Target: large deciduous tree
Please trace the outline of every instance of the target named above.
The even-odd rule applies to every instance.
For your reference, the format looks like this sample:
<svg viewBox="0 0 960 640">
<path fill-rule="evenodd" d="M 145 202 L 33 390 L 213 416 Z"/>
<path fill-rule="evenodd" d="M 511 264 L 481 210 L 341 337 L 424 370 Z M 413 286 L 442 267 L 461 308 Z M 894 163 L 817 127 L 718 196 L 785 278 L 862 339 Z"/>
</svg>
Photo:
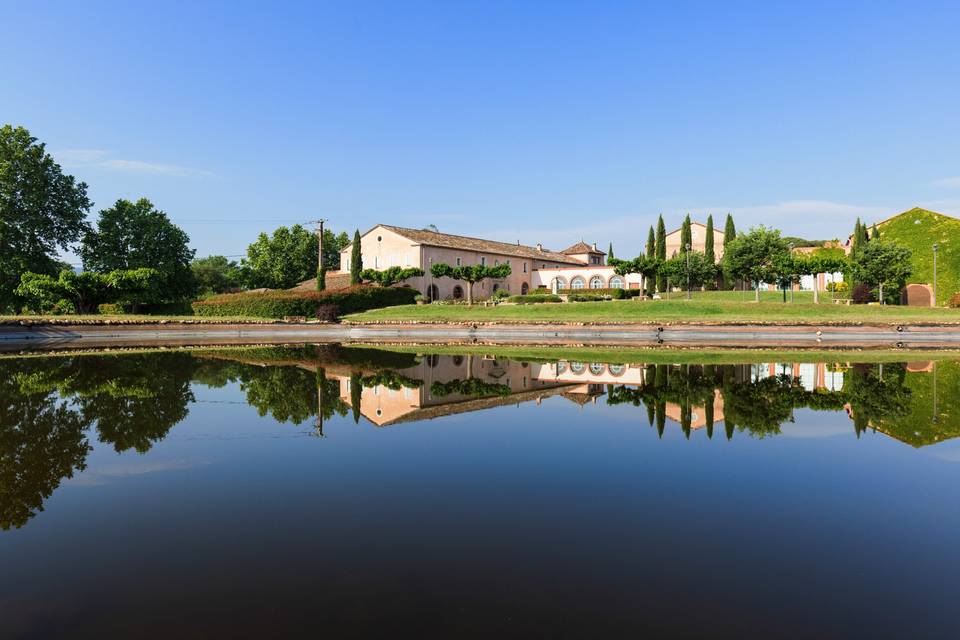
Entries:
<svg viewBox="0 0 960 640">
<path fill-rule="evenodd" d="M 676 285 L 686 287 L 689 274 L 689 286 L 698 288 L 716 278 L 717 270 L 716 264 L 708 259 L 703 252 L 691 251 L 679 254 L 660 265 L 660 272 Z"/>
<path fill-rule="evenodd" d="M 241 288 L 241 270 L 237 263 L 221 255 L 214 255 L 203 258 L 196 259 L 191 262 L 191 268 L 200 293 L 221 293 Z"/>
<path fill-rule="evenodd" d="M 91 204 L 87 196 L 87 185 L 62 172 L 60 167 L 46 151 L 44 143 L 39 143 L 25 128 L 3 125 L 0 129 L 0 312 L 14 305 L 13 291 L 18 286 L 22 273 L 31 272 L 55 275 L 61 266 L 56 257 L 58 250 L 68 250 L 88 228 L 85 218 Z"/>
<path fill-rule="evenodd" d="M 118 200 L 113 207 L 102 210 L 95 229 L 89 231 L 84 235 L 80 252 L 85 269 L 101 273 L 146 268 L 157 270 L 160 278 L 160 301 L 179 301 L 193 296 L 196 291 L 196 283 L 190 266 L 195 252 L 189 248 L 189 236 L 171 221 L 163 211 L 156 209 L 148 199 L 142 198 L 134 202 L 123 199 Z"/>
<path fill-rule="evenodd" d="M 467 282 L 467 298 L 468 304 L 473 304 L 473 284 L 489 278 L 495 279 L 506 278 L 512 273 L 509 265 L 503 264 L 492 267 L 480 264 L 468 266 L 453 267 L 444 263 L 439 263 L 431 265 L 431 275 L 435 278 L 449 277 L 453 279 Z"/>
<path fill-rule="evenodd" d="M 896 243 L 876 240 L 867 243 L 860 253 L 852 262 L 852 267 L 856 280 L 879 288 L 879 299 L 884 305 L 884 285 L 891 285 L 898 289 L 902 288 L 912 272 L 911 258 L 912 254 L 910 249 Z"/>
<path fill-rule="evenodd" d="M 779 231 L 761 226 L 750 229 L 749 233 L 740 235 L 728 244 L 723 258 L 724 268 L 735 277 L 755 282 L 755 300 L 759 303 L 759 287 L 761 283 L 775 281 L 778 276 L 778 266 L 783 264 L 784 256 L 790 254 L 787 244 L 781 237 Z"/>
<path fill-rule="evenodd" d="M 247 284 L 252 288 L 288 289 L 303 281 L 316 276 L 319 249 L 317 236 L 300 225 L 289 227 L 282 226 L 276 229 L 270 237 L 265 233 L 259 234 L 258 239 L 248 247 L 247 257 L 241 262 Z"/>
<path fill-rule="evenodd" d="M 631 260 L 614 259 L 607 261 L 609 265 L 614 267 L 614 272 L 619 275 L 624 276 L 633 273 L 637 274 L 641 276 L 641 281 L 640 285 L 641 293 L 645 291 L 649 278 L 655 276 L 660 263 L 654 258 L 641 255 Z"/>
</svg>

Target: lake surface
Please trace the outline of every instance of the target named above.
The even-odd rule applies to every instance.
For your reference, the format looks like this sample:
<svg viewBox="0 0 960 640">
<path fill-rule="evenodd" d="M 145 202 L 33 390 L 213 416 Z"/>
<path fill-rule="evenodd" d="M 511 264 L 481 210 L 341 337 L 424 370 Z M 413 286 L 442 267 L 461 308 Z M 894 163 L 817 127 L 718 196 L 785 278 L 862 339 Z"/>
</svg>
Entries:
<svg viewBox="0 0 960 640">
<path fill-rule="evenodd" d="M 871 364 L 793 361 L 739 364 L 664 364 L 514 360 L 481 355 L 421 355 L 357 347 L 306 346 L 0 359 L 0 637 L 380 637 L 633 637 L 642 632 L 671 637 L 958 637 L 960 579 L 960 364 L 950 361 Z"/>
</svg>

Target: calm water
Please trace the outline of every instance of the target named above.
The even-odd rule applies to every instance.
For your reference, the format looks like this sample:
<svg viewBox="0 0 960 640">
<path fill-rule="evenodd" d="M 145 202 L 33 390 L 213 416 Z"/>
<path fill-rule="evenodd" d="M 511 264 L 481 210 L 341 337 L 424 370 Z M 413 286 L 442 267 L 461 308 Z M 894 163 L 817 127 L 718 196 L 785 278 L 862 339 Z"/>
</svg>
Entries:
<svg viewBox="0 0 960 640">
<path fill-rule="evenodd" d="M 639 631 L 678 637 L 956 637 L 960 629 L 960 508 L 960 364 L 951 362 L 662 365 L 514 361 L 481 356 L 415 355 L 344 346 L 0 359 L 0 637 L 362 637 L 398 634 L 425 637 L 635 637 Z"/>
</svg>

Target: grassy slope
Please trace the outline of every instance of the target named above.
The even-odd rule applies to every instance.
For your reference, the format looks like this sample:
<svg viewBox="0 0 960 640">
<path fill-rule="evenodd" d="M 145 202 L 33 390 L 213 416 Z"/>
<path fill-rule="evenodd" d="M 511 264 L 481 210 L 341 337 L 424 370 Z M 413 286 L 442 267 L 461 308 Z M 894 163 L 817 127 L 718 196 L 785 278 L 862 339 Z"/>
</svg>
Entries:
<svg viewBox="0 0 960 640">
<path fill-rule="evenodd" d="M 828 304 L 764 302 L 759 303 L 724 300 L 728 293 L 722 291 L 716 300 L 707 292 L 692 301 L 678 300 L 640 301 L 633 300 L 581 303 L 521 305 L 502 305 L 495 307 L 456 305 L 430 305 L 390 307 L 347 316 L 345 322 L 412 321 L 511 322 L 598 322 L 602 323 L 683 322 L 755 322 L 778 323 L 858 323 L 941 322 L 960 323 L 960 310 L 891 306 L 852 306 Z"/>
<path fill-rule="evenodd" d="M 919 208 L 914 208 L 889 220 L 878 227 L 879 232 L 882 240 L 894 241 L 910 248 L 913 252 L 914 273 L 909 281 L 915 283 L 931 284 L 933 279 L 933 259 L 932 244 L 937 241 L 940 246 L 938 258 L 938 304 L 944 305 L 954 293 L 960 292 L 960 220 L 947 216 Z"/>
</svg>

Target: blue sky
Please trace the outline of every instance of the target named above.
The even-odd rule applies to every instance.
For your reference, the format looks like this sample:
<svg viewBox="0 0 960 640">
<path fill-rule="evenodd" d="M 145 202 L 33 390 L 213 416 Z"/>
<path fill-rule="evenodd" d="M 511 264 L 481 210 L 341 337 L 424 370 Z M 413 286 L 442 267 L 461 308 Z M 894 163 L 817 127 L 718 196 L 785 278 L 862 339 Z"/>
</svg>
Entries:
<svg viewBox="0 0 960 640">
<path fill-rule="evenodd" d="M 873 221 L 917 204 L 960 216 L 960 47 L 957 43 L 960 3 L 876 2 L 811 3 L 752 2 L 655 3 L 475 2 L 209 3 L 0 2 L 4 36 L 0 38 L 0 121 L 24 125 L 75 175 L 89 184 L 97 211 L 119 198 L 148 197 L 188 231 L 198 254 L 242 254 L 258 232 L 323 215 L 336 230 L 364 229 L 378 222 L 420 227 L 433 223 L 443 231 L 560 248 L 581 238 L 613 245 L 620 256 L 636 254 L 659 212 L 673 228 L 687 211 L 699 219 L 733 213 L 740 229 L 761 222 L 807 238 L 833 238 L 847 233 L 857 215 Z"/>
</svg>

